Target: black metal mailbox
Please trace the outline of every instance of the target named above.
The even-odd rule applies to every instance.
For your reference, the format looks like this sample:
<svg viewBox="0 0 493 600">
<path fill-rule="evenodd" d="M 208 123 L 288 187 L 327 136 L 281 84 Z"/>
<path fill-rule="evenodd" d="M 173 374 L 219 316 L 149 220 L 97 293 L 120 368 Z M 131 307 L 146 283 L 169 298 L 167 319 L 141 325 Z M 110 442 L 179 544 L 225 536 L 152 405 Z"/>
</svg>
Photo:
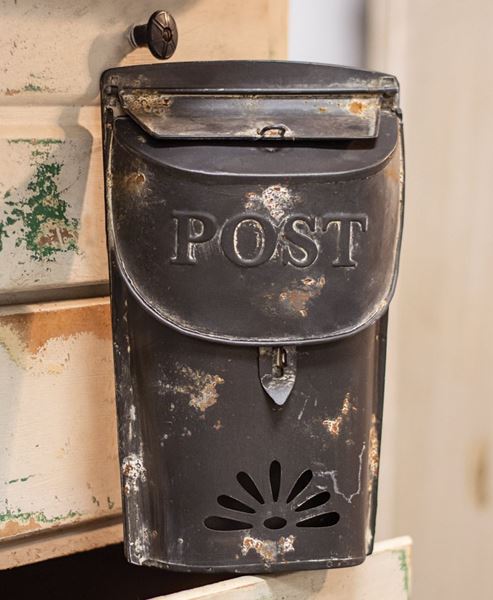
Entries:
<svg viewBox="0 0 493 600">
<path fill-rule="evenodd" d="M 396 280 L 403 211 L 403 162 L 401 120 L 396 79 L 384 74 L 324 65 L 278 62 L 199 62 L 117 68 L 102 75 L 102 91 L 108 246 L 110 265 L 115 367 L 127 558 L 132 562 L 177 570 L 251 572 L 348 566 L 362 562 L 373 545 L 384 379 L 387 313 Z"/>
</svg>

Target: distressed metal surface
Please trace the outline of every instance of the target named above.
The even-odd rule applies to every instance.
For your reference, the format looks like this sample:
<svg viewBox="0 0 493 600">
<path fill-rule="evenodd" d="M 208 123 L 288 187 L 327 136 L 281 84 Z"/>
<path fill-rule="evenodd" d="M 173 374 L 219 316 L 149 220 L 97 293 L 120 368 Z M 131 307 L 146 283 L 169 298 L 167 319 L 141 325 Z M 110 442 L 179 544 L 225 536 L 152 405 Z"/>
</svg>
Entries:
<svg viewBox="0 0 493 600">
<path fill-rule="evenodd" d="M 173 138 L 195 138 L 209 139 L 220 138 L 259 139 L 277 137 L 288 139 L 361 139 L 377 137 L 380 108 L 380 99 L 354 96 L 349 98 L 275 96 L 260 96 L 194 95 L 165 93 L 153 90 L 123 90 L 120 94 L 121 105 L 131 117 L 147 132 L 160 139 Z"/>
<path fill-rule="evenodd" d="M 269 63 L 206 63 L 123 70 L 113 70 L 102 77 L 105 133 L 106 185 L 118 415 L 128 558 L 135 563 L 182 570 L 271 571 L 346 566 L 361 563 L 373 545 L 385 358 L 387 311 L 395 284 L 402 222 L 402 141 L 394 78 L 331 67 Z M 196 92 L 206 80 L 227 94 L 236 86 L 278 90 L 303 88 L 302 96 L 317 94 L 322 81 L 327 89 L 345 90 L 347 102 L 364 88 L 381 103 L 379 135 L 375 140 L 345 140 L 242 142 L 232 140 L 162 140 L 147 134 L 119 105 L 119 88 L 187 88 Z M 290 390 L 277 397 L 262 379 L 273 366 L 273 350 L 259 352 L 259 346 L 296 346 L 296 377 L 287 372 Z"/>
<path fill-rule="evenodd" d="M 156 148 L 157 141 L 147 141 L 155 150 L 152 161 L 136 151 L 147 145 L 135 125 L 119 118 L 115 125 L 110 226 L 119 228 L 114 238 L 115 256 L 130 288 L 157 318 L 179 330 L 213 340 L 260 345 L 292 343 L 303 344 L 339 337 L 361 329 L 384 313 L 394 290 L 401 222 L 399 130 L 395 118 L 387 117 L 389 123 L 382 124 L 383 137 L 365 147 L 307 148 L 290 145 L 252 147 L 213 146 L 191 145 Z M 224 154 L 230 154 L 228 170 L 236 173 L 222 172 Z M 194 174 L 188 167 L 195 156 L 195 168 L 203 171 Z M 180 166 L 180 154 L 186 155 L 187 165 Z"/>
</svg>

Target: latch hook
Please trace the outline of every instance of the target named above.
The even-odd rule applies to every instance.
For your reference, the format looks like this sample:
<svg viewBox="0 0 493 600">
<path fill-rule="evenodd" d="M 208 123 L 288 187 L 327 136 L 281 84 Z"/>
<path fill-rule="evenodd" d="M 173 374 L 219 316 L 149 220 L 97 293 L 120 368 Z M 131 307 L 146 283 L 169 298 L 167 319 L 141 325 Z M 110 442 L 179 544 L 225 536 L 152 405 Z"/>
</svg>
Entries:
<svg viewBox="0 0 493 600">
<path fill-rule="evenodd" d="M 259 375 L 262 386 L 265 391 L 278 406 L 284 405 L 293 389 L 295 383 L 297 370 L 297 354 L 295 346 L 281 346 L 271 347 L 263 346 L 259 348 Z"/>
</svg>

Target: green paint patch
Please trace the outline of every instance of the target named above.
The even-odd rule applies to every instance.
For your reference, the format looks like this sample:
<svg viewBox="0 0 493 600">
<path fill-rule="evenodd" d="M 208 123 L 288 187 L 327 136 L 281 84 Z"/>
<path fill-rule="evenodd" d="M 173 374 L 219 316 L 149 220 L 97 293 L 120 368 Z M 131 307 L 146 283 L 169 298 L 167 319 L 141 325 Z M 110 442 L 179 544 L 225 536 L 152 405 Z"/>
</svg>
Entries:
<svg viewBox="0 0 493 600">
<path fill-rule="evenodd" d="M 23 91 L 30 92 L 42 92 L 44 88 L 38 84 L 28 83 L 23 87 Z"/>
<path fill-rule="evenodd" d="M 79 219 L 67 217 L 68 206 L 59 189 L 59 177 L 64 165 L 55 159 L 51 146 L 65 142 L 52 138 L 32 140 L 21 138 L 8 141 L 11 143 L 27 143 L 35 147 L 31 152 L 31 165 L 34 170 L 32 177 L 27 186 L 25 196 L 14 200 L 5 195 L 5 206 L 3 218 L 0 222 L 0 250 L 2 250 L 2 237 L 9 237 L 8 232 L 16 233 L 15 244 L 16 248 L 24 245 L 30 253 L 33 260 L 44 261 L 53 261 L 58 253 L 78 250 Z M 42 146 L 44 150 L 39 150 L 36 146 Z"/>
<path fill-rule="evenodd" d="M 46 516 L 44 512 L 40 511 L 36 512 L 22 512 L 19 508 L 16 512 L 8 508 L 6 511 L 0 514 L 0 523 L 6 523 L 10 521 L 15 521 L 23 524 L 28 523 L 33 520 L 39 523 L 48 524 L 52 524 L 82 516 L 80 512 L 70 510 L 66 514 L 50 517 Z"/>
<path fill-rule="evenodd" d="M 40 85 L 37 83 L 29 82 L 23 86 L 21 91 L 26 92 L 32 92 L 39 93 L 41 92 L 50 93 L 57 91 L 45 85 Z"/>
<path fill-rule="evenodd" d="M 1 222 L 0 223 L 0 252 L 2 251 L 3 247 L 3 239 L 4 237 L 8 237 L 8 235 L 5 228 L 5 224 Z"/>
<path fill-rule="evenodd" d="M 402 549 L 403 550 L 397 550 L 394 552 L 398 555 L 399 565 L 400 569 L 403 575 L 403 588 L 409 598 L 410 586 L 410 576 L 409 565 L 408 554 L 406 550 Z"/>
<path fill-rule="evenodd" d="M 36 146 L 39 145 L 44 146 L 48 146 L 56 144 L 63 144 L 65 140 L 53 138 L 39 138 L 41 139 L 33 138 L 14 138 L 7 140 L 9 144 L 14 144 L 25 143 Z"/>
<path fill-rule="evenodd" d="M 18 483 L 22 483 L 27 481 L 31 478 L 36 476 L 34 475 L 30 475 L 23 477 L 11 480 L 10 480 L 6 482 L 8 485 Z"/>
</svg>

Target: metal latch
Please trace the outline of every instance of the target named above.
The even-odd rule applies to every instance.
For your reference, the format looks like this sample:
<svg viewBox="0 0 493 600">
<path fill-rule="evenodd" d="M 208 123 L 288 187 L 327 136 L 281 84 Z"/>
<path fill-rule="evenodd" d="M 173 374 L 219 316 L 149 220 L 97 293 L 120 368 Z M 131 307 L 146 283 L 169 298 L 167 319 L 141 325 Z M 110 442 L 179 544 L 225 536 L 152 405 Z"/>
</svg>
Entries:
<svg viewBox="0 0 493 600">
<path fill-rule="evenodd" d="M 278 406 L 284 405 L 293 389 L 295 384 L 297 369 L 297 354 L 295 346 L 281 346 L 273 347 L 263 346 L 259 348 L 259 374 L 261 383 L 265 391 Z"/>
</svg>

